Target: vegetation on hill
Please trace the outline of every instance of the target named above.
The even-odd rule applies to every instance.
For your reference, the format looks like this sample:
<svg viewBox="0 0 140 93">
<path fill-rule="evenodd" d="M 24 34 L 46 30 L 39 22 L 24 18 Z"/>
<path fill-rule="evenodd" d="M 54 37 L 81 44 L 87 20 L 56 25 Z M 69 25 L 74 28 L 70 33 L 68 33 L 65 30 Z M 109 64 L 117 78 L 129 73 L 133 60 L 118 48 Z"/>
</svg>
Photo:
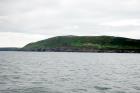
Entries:
<svg viewBox="0 0 140 93">
<path fill-rule="evenodd" d="M 106 49 L 111 49 L 109 50 L 114 49 L 112 50 L 119 49 L 140 49 L 140 40 L 131 39 L 127 38 L 120 37 L 108 36 L 59 36 L 55 37 L 44 40 L 32 43 L 29 44 L 22 48 L 25 50 L 44 50 L 42 51 L 54 49 L 55 50 L 56 48 L 59 49 L 61 48 L 62 52 L 64 48 L 64 50 L 71 49 L 85 49 L 85 51 L 89 49 L 91 50 Z"/>
</svg>

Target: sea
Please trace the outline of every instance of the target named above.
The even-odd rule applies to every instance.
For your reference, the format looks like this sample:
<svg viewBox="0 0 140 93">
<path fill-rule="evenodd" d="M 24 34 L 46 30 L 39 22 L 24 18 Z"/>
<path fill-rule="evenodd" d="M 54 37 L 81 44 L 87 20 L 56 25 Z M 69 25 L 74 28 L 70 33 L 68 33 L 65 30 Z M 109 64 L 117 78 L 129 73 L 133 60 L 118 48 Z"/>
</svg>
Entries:
<svg viewBox="0 0 140 93">
<path fill-rule="evenodd" d="M 1 51 L 0 54 L 0 93 L 140 93 L 140 54 L 134 53 L 99 53 L 67 52 L 29 52 L 15 51 L 11 52 Z"/>
</svg>

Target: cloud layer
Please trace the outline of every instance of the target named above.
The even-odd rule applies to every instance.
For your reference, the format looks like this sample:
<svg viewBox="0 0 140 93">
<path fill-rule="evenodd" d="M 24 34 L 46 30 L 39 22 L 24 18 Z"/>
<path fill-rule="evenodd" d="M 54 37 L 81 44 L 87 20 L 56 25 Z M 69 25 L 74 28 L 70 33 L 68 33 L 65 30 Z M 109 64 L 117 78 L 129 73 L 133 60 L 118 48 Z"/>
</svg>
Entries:
<svg viewBox="0 0 140 93">
<path fill-rule="evenodd" d="M 140 38 L 140 0 L 0 0 L 0 33 L 5 33 L 9 32 L 14 33 L 35 34 L 42 35 L 50 36 L 63 35 L 108 35 L 121 36 L 133 38 Z"/>
</svg>

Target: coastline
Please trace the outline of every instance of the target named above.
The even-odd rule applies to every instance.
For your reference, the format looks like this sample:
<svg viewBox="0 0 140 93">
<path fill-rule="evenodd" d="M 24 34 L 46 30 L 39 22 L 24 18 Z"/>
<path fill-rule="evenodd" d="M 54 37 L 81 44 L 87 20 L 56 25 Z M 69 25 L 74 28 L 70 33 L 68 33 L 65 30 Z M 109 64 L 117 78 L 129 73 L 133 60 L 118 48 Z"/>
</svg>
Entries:
<svg viewBox="0 0 140 93">
<path fill-rule="evenodd" d="M 101 53 L 140 53 L 140 49 L 88 49 L 82 48 L 84 49 L 74 48 L 48 48 L 44 49 L 22 49 L 17 51 L 27 51 L 42 52 L 86 52 Z"/>
</svg>

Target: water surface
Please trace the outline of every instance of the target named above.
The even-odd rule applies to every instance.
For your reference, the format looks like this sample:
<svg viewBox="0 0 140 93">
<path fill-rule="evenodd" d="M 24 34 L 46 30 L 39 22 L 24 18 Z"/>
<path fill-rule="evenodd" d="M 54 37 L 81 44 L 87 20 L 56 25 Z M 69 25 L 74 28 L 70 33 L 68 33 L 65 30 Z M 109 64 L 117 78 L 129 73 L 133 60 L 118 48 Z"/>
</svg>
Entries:
<svg viewBox="0 0 140 93">
<path fill-rule="evenodd" d="M 114 53 L 81 53 L 53 52 L 0 52 L 0 93 L 140 93 L 140 54 Z"/>
</svg>

